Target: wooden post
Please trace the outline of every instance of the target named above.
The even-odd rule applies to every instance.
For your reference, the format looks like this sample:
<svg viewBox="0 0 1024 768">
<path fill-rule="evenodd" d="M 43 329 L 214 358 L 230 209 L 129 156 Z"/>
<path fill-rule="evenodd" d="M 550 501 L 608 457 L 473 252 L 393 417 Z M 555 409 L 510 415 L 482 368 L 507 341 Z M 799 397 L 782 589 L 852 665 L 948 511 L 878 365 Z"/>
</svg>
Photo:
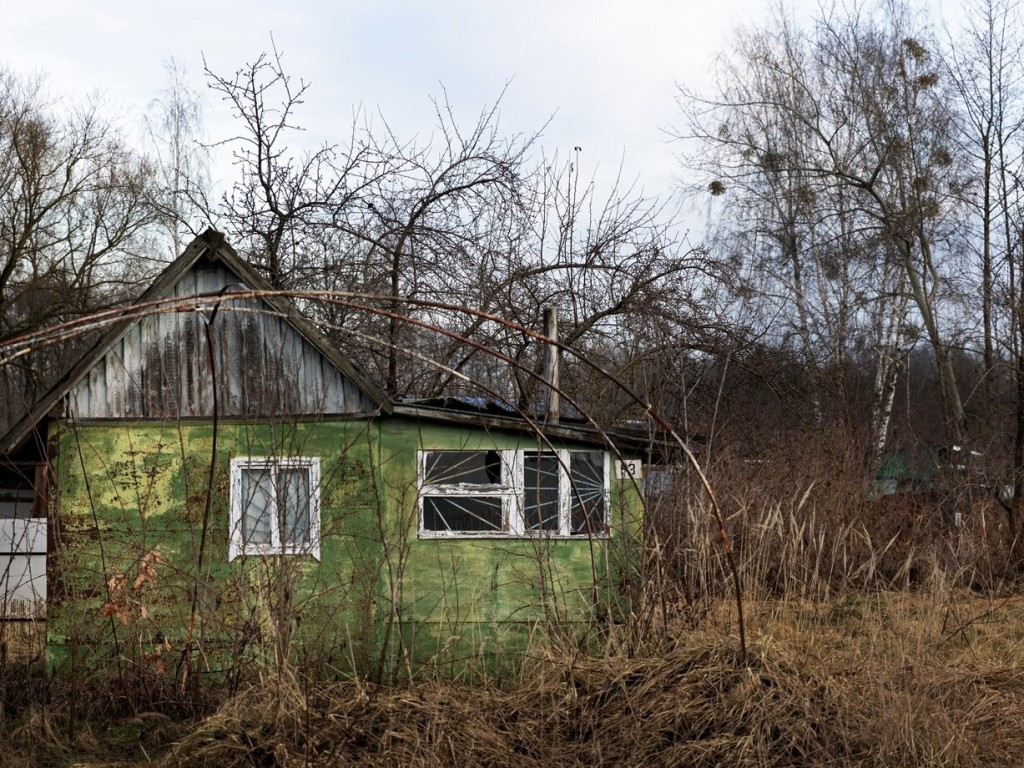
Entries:
<svg viewBox="0 0 1024 768">
<path fill-rule="evenodd" d="M 544 306 L 543 311 L 544 334 L 553 342 L 545 344 L 543 376 L 546 393 L 546 421 L 550 424 L 557 424 L 559 420 L 560 405 L 559 400 L 559 360 L 557 306 Z"/>
</svg>

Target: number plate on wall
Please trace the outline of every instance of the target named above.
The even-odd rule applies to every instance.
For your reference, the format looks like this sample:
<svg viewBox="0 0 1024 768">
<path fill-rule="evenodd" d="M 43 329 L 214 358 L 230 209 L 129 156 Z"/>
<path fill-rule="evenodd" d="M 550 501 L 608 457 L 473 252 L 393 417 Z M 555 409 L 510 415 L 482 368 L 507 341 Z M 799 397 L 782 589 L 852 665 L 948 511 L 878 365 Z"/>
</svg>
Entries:
<svg viewBox="0 0 1024 768">
<path fill-rule="evenodd" d="M 621 460 L 616 462 L 616 474 L 618 479 L 628 479 L 630 478 L 639 480 L 642 476 L 642 462 L 638 459 L 632 460 Z"/>
</svg>

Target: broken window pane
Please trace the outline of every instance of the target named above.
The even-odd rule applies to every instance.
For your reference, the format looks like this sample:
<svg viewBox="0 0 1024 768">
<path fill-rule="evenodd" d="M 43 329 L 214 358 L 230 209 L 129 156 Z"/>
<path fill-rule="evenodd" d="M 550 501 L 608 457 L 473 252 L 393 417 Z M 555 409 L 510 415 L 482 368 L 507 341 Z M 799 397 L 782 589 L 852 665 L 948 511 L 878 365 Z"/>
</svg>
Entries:
<svg viewBox="0 0 1024 768">
<path fill-rule="evenodd" d="M 424 479 L 427 484 L 450 485 L 462 484 L 481 485 L 496 485 L 502 483 L 501 458 L 499 451 L 435 451 L 426 453 Z"/>
<path fill-rule="evenodd" d="M 604 451 L 532 450 L 492 450 L 488 451 L 423 451 L 420 455 L 422 473 L 420 490 L 421 534 L 493 534 L 497 535 L 541 533 L 566 536 L 608 535 L 608 497 Z"/>
</svg>

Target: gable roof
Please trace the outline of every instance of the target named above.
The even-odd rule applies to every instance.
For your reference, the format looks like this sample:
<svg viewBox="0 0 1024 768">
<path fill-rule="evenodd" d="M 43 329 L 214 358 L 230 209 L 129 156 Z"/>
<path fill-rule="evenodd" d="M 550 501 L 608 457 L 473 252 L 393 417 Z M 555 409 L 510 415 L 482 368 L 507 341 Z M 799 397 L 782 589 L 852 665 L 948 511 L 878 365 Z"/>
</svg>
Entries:
<svg viewBox="0 0 1024 768">
<path fill-rule="evenodd" d="M 180 256 L 165 269 L 131 306 L 136 306 L 168 297 L 181 279 L 203 259 L 220 264 L 236 275 L 247 288 L 257 291 L 272 291 L 273 287 L 263 278 L 227 244 L 223 235 L 212 229 L 208 229 L 192 241 Z M 59 379 L 31 410 L 0 439 L 0 454 L 13 454 L 24 448 L 35 433 L 38 426 L 55 407 L 141 318 L 133 315 L 115 323 L 87 353 Z M 270 295 L 258 299 L 266 304 L 321 354 L 326 361 L 351 382 L 382 411 L 390 413 L 391 405 L 386 393 L 345 358 L 295 306 L 288 298 Z"/>
</svg>

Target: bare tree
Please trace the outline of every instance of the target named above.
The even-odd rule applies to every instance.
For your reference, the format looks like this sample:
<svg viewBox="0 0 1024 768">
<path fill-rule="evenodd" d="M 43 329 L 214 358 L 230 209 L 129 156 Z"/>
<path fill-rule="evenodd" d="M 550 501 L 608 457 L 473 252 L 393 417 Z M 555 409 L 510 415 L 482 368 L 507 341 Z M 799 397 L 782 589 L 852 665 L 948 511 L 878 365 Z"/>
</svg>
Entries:
<svg viewBox="0 0 1024 768">
<path fill-rule="evenodd" d="M 965 436 L 966 418 L 939 313 L 947 280 L 942 261 L 963 180 L 953 152 L 952 116 L 928 38 L 914 27 L 905 8 L 889 4 L 875 17 L 827 10 L 810 34 L 783 20 L 744 39 L 728 66 L 717 96 L 683 95 L 692 109 L 686 137 L 697 140 L 709 159 L 702 167 L 719 172 L 710 180 L 711 192 L 739 194 L 738 212 L 758 211 L 753 229 L 748 218 L 736 219 L 740 230 L 770 243 L 769 254 L 790 267 L 788 274 L 776 273 L 794 305 L 795 327 L 812 364 L 827 330 L 832 358 L 839 362 L 856 337 L 850 330 L 854 321 L 872 334 L 877 368 L 873 446 L 883 446 L 897 349 L 902 345 L 905 304 L 892 296 L 905 290 L 919 317 L 935 357 L 946 412 L 948 440 L 958 444 Z M 807 286 L 818 286 L 813 303 Z"/>
<path fill-rule="evenodd" d="M 976 179 L 963 196 L 971 214 L 965 229 L 964 245 L 976 256 L 980 284 L 986 404 L 990 414 L 995 414 L 998 363 L 1008 356 L 1012 361 L 1016 405 L 1015 430 L 1012 438 L 1014 499 L 1010 509 L 1010 534 L 1016 542 L 1021 542 L 1024 486 L 1024 335 L 1019 301 L 1024 292 L 1020 276 L 1024 274 L 1019 217 L 1024 187 L 1020 173 L 1024 159 L 1024 97 L 1021 91 L 1021 66 L 1024 62 L 1024 39 L 1020 34 L 1021 17 L 1019 3 L 1002 0 L 977 0 L 966 15 L 966 25 L 955 44 L 951 44 L 947 64 L 948 75 L 956 89 L 960 105 L 958 125 L 961 151 L 970 159 Z"/>
<path fill-rule="evenodd" d="M 128 149 L 113 127 L 99 116 L 97 106 L 56 105 L 48 100 L 41 80 L 25 80 L 6 70 L 0 73 L 0 340 L 92 310 L 109 299 L 122 297 L 133 268 L 126 263 L 153 219 L 151 167 Z M 8 390 L 8 418 L 33 399 L 52 376 L 50 355 L 38 355 L 24 366 L 19 375 L 20 383 L 6 382 L 21 392 Z"/>
<path fill-rule="evenodd" d="M 658 348 L 702 345 L 715 322 L 713 293 L 729 265 L 713 262 L 702 248 L 686 247 L 678 238 L 677 229 L 660 200 L 647 198 L 618 183 L 602 194 L 592 182 L 579 184 L 580 152 L 575 150 L 571 163 L 550 162 L 538 175 L 529 234 L 498 295 L 504 297 L 503 313 L 528 327 L 540 327 L 540 309 L 546 305 L 558 306 L 561 341 L 602 363 L 608 370 L 621 373 Z M 509 337 L 503 347 L 512 358 L 539 374 L 541 360 L 534 345 Z M 512 371 L 518 399 L 523 403 L 535 400 L 536 380 L 519 369 Z M 602 387 L 585 398 L 586 406 L 598 412 L 614 412 L 614 401 Z M 566 366 L 567 384 L 580 395 L 599 382 L 576 378 L 573 365 Z"/>
<path fill-rule="evenodd" d="M 504 138 L 499 129 L 498 104 L 484 108 L 468 130 L 460 126 L 447 99 L 435 103 L 437 136 L 423 146 L 401 141 L 386 125 L 382 136 L 367 135 L 366 141 L 379 158 L 392 158 L 393 171 L 377 178 L 347 226 L 368 245 L 366 259 L 375 266 L 385 295 L 397 298 L 424 299 L 490 310 L 494 308 L 493 296 L 489 295 L 494 270 L 501 270 L 501 261 L 507 257 L 509 243 L 520 239 L 522 197 L 532 175 L 524 163 L 533 141 L 533 136 Z M 407 310 L 403 304 L 395 303 L 386 330 L 386 386 L 389 393 L 397 394 L 417 389 L 407 377 L 403 382 L 399 370 L 399 347 L 412 343 L 413 335 L 403 317 Z M 480 321 L 471 321 L 471 326 L 458 329 L 464 335 L 471 334 Z"/>
<path fill-rule="evenodd" d="M 304 99 L 310 84 L 287 75 L 281 53 L 275 47 L 270 54 L 264 53 L 229 76 L 218 75 L 207 66 L 205 72 L 209 88 L 228 105 L 238 124 L 237 134 L 214 142 L 213 146 L 230 147 L 237 175 L 231 190 L 224 194 L 213 212 L 241 250 L 260 268 L 275 287 L 294 287 L 301 283 L 302 273 L 309 263 L 308 254 L 317 250 L 322 231 L 343 221 L 348 206 L 358 200 L 369 183 L 388 166 L 388 158 L 374 157 L 365 145 L 357 145 L 353 134 L 348 147 L 325 143 L 312 150 L 295 150 L 288 144 L 303 132 L 296 120 L 296 112 Z"/>
<path fill-rule="evenodd" d="M 591 349 L 622 349 L 621 339 L 640 318 L 685 318 L 699 307 L 697 282 L 687 276 L 711 268 L 701 252 L 680 252 L 661 204 L 617 187 L 600 203 L 591 184 L 580 184 L 579 150 L 569 163 L 534 161 L 536 134 L 506 136 L 500 131 L 500 98 L 467 125 L 460 122 L 447 96 L 435 102 L 435 132 L 426 140 L 405 141 L 382 119 L 353 127 L 343 146 L 329 143 L 310 153 L 295 153 L 287 144 L 298 137 L 295 113 L 308 93 L 308 84 L 294 81 L 285 73 L 280 52 L 273 51 L 226 78 L 206 71 L 212 89 L 229 103 L 238 121 L 239 133 L 217 144 L 231 146 L 239 176 L 218 210 L 233 239 L 279 287 L 348 290 L 378 297 L 387 316 L 359 313 L 338 305 L 311 306 L 334 340 L 379 377 L 392 395 L 431 396 L 456 391 L 467 378 L 512 401 L 526 403 L 533 395 L 533 378 L 523 372 L 536 365 L 535 344 L 526 336 L 457 309 L 466 306 L 538 328 L 542 304 L 556 304 L 562 309 L 564 342 Z M 497 358 L 480 353 L 481 347 L 500 352 Z M 440 326 L 447 333 L 431 334 L 425 327 Z M 424 357 L 442 363 L 440 368 L 423 364 Z"/>
</svg>

